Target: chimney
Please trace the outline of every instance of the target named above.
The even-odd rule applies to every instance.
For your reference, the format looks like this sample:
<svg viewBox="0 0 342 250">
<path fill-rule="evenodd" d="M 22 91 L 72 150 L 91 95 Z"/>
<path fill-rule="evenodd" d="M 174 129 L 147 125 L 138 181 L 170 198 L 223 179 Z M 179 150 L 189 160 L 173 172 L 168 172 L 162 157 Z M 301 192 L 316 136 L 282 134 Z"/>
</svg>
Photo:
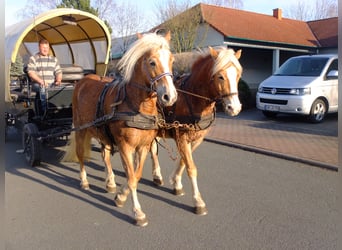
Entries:
<svg viewBox="0 0 342 250">
<path fill-rule="evenodd" d="M 282 20 L 282 9 L 278 8 L 274 9 L 273 10 L 273 17 L 277 18 L 278 20 Z"/>
</svg>

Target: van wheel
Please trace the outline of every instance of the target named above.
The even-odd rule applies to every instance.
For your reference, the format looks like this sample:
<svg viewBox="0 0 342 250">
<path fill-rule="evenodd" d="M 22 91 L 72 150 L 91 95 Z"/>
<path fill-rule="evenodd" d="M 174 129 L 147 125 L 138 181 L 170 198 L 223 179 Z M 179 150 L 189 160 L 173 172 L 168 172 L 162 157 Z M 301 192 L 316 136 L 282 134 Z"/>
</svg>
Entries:
<svg viewBox="0 0 342 250">
<path fill-rule="evenodd" d="M 262 112 L 264 116 L 269 118 L 273 118 L 277 116 L 277 112 L 263 111 Z"/>
<path fill-rule="evenodd" d="M 319 123 L 323 121 L 327 111 L 327 106 L 325 102 L 321 99 L 316 99 L 318 100 L 315 100 L 311 108 L 310 114 L 309 116 L 309 120 L 313 123 Z"/>
</svg>

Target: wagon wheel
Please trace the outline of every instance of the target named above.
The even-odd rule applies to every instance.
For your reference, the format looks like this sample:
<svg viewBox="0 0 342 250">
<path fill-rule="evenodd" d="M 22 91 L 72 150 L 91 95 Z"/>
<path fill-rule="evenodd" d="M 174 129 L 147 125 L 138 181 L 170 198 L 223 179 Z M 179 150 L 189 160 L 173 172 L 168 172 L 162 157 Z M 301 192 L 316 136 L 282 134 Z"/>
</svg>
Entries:
<svg viewBox="0 0 342 250">
<path fill-rule="evenodd" d="M 40 149 L 41 145 L 40 143 L 34 135 L 38 133 L 38 129 L 36 125 L 32 123 L 28 123 L 27 125 L 26 123 L 23 129 L 22 140 L 24 150 L 25 158 L 29 165 L 33 167 L 34 166 L 38 166 L 40 165 L 41 157 L 41 151 Z"/>
</svg>

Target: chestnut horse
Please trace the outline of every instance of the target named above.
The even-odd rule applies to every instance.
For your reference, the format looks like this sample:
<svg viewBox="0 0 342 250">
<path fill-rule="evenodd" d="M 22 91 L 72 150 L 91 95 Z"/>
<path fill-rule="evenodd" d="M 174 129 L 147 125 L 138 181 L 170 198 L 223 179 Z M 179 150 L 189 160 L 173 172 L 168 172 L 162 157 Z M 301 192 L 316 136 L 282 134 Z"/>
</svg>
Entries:
<svg viewBox="0 0 342 250">
<path fill-rule="evenodd" d="M 235 52 L 231 49 L 224 48 L 214 49 L 210 47 L 208 53 L 204 53 L 193 63 L 190 75 L 181 78 L 175 83 L 178 93 L 178 98 L 175 104 L 171 107 L 164 108 L 165 124 L 164 128 L 159 130 L 158 137 L 173 138 L 176 142 L 177 147 L 181 158 L 178 166 L 170 178 L 170 182 L 174 187 L 174 193 L 177 195 L 183 195 L 182 174 L 185 168 L 191 181 L 196 214 L 205 215 L 207 211 L 205 203 L 201 197 L 197 182 L 197 168 L 193 159 L 192 153 L 202 142 L 215 118 L 215 105 L 218 100 L 222 102 L 225 113 L 231 116 L 237 116 L 241 110 L 241 105 L 238 96 L 238 82 L 242 73 L 242 68 L 238 60 L 241 55 L 241 50 Z M 157 185 L 164 185 L 157 154 L 157 143 L 155 140 L 151 148 L 153 181 Z"/>
<path fill-rule="evenodd" d="M 137 225 L 144 226 L 148 223 L 137 197 L 137 185 L 141 177 L 143 166 L 153 140 L 157 136 L 158 122 L 158 111 L 157 106 L 170 106 L 177 100 L 177 94 L 172 77 L 172 64 L 174 59 L 169 47 L 170 37 L 170 31 L 164 37 L 151 33 L 140 36 L 132 45 L 119 62 L 118 67 L 122 75 L 122 79 L 110 82 L 95 75 L 89 75 L 80 80 L 75 86 L 72 103 L 74 128 L 81 128 L 75 131 L 74 137 L 70 138 L 69 148 L 63 160 L 72 160 L 75 154 L 80 164 L 81 189 L 90 189 L 84 164 L 85 159 L 89 156 L 91 138 L 96 138 L 102 146 L 102 155 L 107 171 L 106 185 L 109 192 L 115 192 L 116 185 L 109 155 L 118 151 L 127 177 L 127 182 L 117 194 L 114 200 L 118 207 L 123 206 L 128 194 L 132 192 L 133 210 Z"/>
</svg>

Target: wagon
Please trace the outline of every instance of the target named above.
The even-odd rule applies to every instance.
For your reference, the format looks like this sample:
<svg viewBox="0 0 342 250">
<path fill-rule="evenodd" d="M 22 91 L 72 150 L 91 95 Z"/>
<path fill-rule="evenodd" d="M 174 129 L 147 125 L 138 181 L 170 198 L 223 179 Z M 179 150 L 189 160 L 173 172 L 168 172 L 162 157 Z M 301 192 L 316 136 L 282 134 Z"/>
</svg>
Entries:
<svg viewBox="0 0 342 250">
<path fill-rule="evenodd" d="M 41 151 L 42 143 L 59 139 L 67 138 L 72 129 L 72 96 L 75 83 L 85 75 L 92 73 L 102 76 L 106 75 L 108 63 L 110 55 L 111 41 L 110 33 L 105 23 L 97 17 L 87 12 L 66 8 L 61 8 L 48 11 L 33 18 L 18 23 L 6 28 L 5 41 L 5 68 L 6 72 L 5 83 L 5 118 L 6 130 L 13 126 L 21 133 L 22 139 L 23 153 L 28 164 L 32 166 L 40 165 L 42 155 Z M 47 109 L 42 113 L 36 93 L 32 91 L 31 82 L 25 70 L 30 56 L 38 52 L 38 42 L 41 38 L 49 41 L 52 54 L 58 58 L 63 72 L 62 84 L 57 87 L 47 88 Z"/>
</svg>

